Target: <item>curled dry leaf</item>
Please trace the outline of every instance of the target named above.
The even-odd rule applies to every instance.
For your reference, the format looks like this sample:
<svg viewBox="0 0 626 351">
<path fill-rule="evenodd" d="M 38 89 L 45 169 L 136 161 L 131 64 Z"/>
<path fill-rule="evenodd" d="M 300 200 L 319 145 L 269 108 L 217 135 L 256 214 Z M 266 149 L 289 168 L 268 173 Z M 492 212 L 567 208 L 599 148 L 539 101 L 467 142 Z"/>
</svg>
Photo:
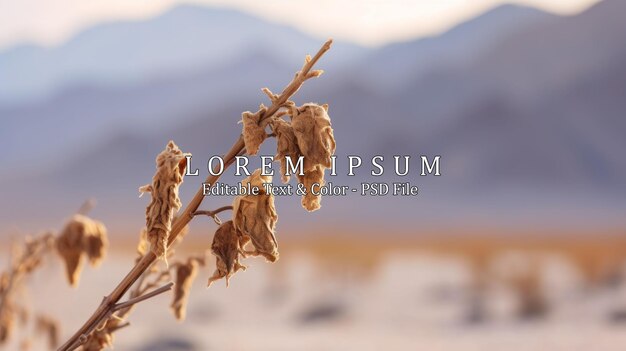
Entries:
<svg viewBox="0 0 626 351">
<path fill-rule="evenodd" d="M 174 289 L 174 296 L 171 304 L 171 308 L 177 320 L 180 321 L 184 320 L 186 315 L 186 308 L 190 292 L 193 282 L 197 275 L 198 267 L 198 261 L 191 259 L 186 263 L 178 265 L 176 269 L 176 279 Z"/>
<path fill-rule="evenodd" d="M 216 269 L 208 281 L 208 285 L 217 280 L 225 278 L 228 287 L 230 277 L 240 269 L 244 270 L 247 268 L 239 262 L 240 255 L 243 255 L 243 245 L 242 240 L 244 240 L 235 228 L 233 221 L 226 221 L 217 230 L 214 235 L 211 250 L 212 254 L 216 256 Z"/>
<path fill-rule="evenodd" d="M 331 158 L 335 151 L 336 146 L 330 118 L 327 112 L 329 107 L 326 104 L 321 106 L 313 103 L 309 103 L 298 107 L 293 107 L 291 112 L 292 118 L 292 126 L 297 140 L 298 146 L 305 158 L 305 171 L 311 170 L 319 165 L 325 168 L 330 168 L 332 163 Z"/>
<path fill-rule="evenodd" d="M 67 275 L 69 281 L 72 286 L 77 286 L 82 266 L 83 257 L 87 254 L 92 265 L 98 264 L 104 256 L 107 244 L 106 233 L 106 229 L 102 223 L 85 216 L 77 214 L 70 219 L 56 240 L 56 247 L 57 251 L 64 261 Z"/>
<path fill-rule="evenodd" d="M 264 191 L 263 183 L 271 183 L 272 176 L 261 176 L 261 170 L 257 169 L 253 174 L 242 181 L 242 186 L 246 187 L 249 182 L 252 187 L 256 187 L 260 190 L 258 195 L 248 195 L 236 197 L 233 203 L 233 220 L 235 228 L 242 235 L 250 240 L 255 249 L 253 252 L 245 252 L 253 255 L 263 255 L 268 261 L 273 262 L 277 260 L 279 255 L 274 231 L 277 220 L 277 215 L 274 204 L 274 196 Z"/>
<path fill-rule="evenodd" d="M 274 159 L 280 161 L 280 167 L 281 179 L 283 183 L 289 183 L 290 177 L 287 173 L 287 165 L 286 157 L 289 157 L 294 164 L 301 155 L 301 154 L 294 131 L 290 123 L 280 118 L 275 118 L 270 124 L 276 136 L 277 144 L 277 153 Z"/>
<path fill-rule="evenodd" d="M 254 113 L 247 111 L 242 113 L 243 131 L 242 131 L 246 151 L 250 155 L 256 155 L 258 152 L 260 146 L 266 137 L 265 130 L 259 125 L 261 114 L 259 113 Z M 263 108 L 260 110 L 263 111 Z"/>
<path fill-rule="evenodd" d="M 311 194 L 311 186 L 317 183 L 323 186 L 324 182 L 324 169 L 332 167 L 332 156 L 335 152 L 336 146 L 330 119 L 328 113 L 328 104 L 320 105 L 312 103 L 308 103 L 298 107 L 291 107 L 292 125 L 299 149 L 304 157 L 304 176 L 298 176 L 299 182 L 303 184 L 306 190 L 306 194 L 302 197 L 302 206 L 309 211 L 313 211 L 318 210 L 321 206 L 321 196 Z"/>
<path fill-rule="evenodd" d="M 140 193 L 151 192 L 151 201 L 146 209 L 146 218 L 147 238 L 150 243 L 152 252 L 159 258 L 165 258 L 169 235 L 175 213 L 180 209 L 181 205 L 178 193 L 180 184 L 182 183 L 186 165 L 186 156 L 191 154 L 182 152 L 174 142 L 170 140 L 165 149 L 156 157 L 156 166 L 157 170 L 152 180 L 152 183 L 139 188 Z"/>
</svg>

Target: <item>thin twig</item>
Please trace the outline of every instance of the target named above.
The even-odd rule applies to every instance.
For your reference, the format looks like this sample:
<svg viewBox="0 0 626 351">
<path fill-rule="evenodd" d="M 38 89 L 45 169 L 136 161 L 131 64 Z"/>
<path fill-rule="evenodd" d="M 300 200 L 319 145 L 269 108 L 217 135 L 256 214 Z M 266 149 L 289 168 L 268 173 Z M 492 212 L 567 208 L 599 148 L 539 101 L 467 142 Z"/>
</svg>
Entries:
<svg viewBox="0 0 626 351">
<path fill-rule="evenodd" d="M 210 211 L 200 210 L 193 213 L 192 216 L 205 215 L 206 215 L 213 218 L 213 219 L 217 225 L 221 225 L 223 223 L 222 222 L 217 215 L 218 214 L 225 211 L 234 209 L 233 208 L 233 206 L 224 206 L 212 211 Z"/>
<path fill-rule="evenodd" d="M 141 276 L 155 261 L 157 257 L 153 252 L 147 252 L 135 265 L 131 270 L 105 299 L 91 316 L 57 351 L 65 351 L 72 350 L 81 345 L 81 340 L 85 340 L 88 335 L 110 315 L 110 311 Z M 262 111 L 259 122 L 265 121 L 279 111 L 300 88 L 307 79 L 318 76 L 322 71 L 310 71 L 316 63 L 332 46 L 332 40 L 328 40 L 320 49 L 313 58 L 307 57 L 302 68 L 272 103 L 270 107 Z M 191 221 L 193 213 L 197 211 L 204 198 L 203 187 L 201 187 L 174 222 L 168 238 L 168 247 L 172 245 L 185 226 Z M 232 164 L 237 156 L 244 152 L 245 145 L 241 134 L 237 140 L 223 158 L 226 167 Z M 219 173 L 216 165 L 214 171 L 215 175 L 209 175 L 204 182 L 213 185 L 220 177 L 221 173 Z"/>
<path fill-rule="evenodd" d="M 171 290 L 174 285 L 174 282 L 170 282 L 165 285 L 148 293 L 130 299 L 125 302 L 116 304 L 110 309 L 114 312 L 131 306 L 135 304 L 163 293 L 167 291 Z"/>
<path fill-rule="evenodd" d="M 193 216 L 202 215 L 206 215 L 212 217 L 222 212 L 233 209 L 233 206 L 229 206 L 224 206 L 212 211 L 200 210 L 197 211 L 192 214 Z"/>
<path fill-rule="evenodd" d="M 171 265 L 171 266 L 162 271 L 158 274 L 154 280 L 148 283 L 144 286 L 138 285 L 137 288 L 135 295 L 130 297 L 135 297 L 144 294 L 146 291 L 155 287 L 165 280 L 170 279 L 171 275 L 169 269 L 175 267 L 175 265 Z"/>
</svg>

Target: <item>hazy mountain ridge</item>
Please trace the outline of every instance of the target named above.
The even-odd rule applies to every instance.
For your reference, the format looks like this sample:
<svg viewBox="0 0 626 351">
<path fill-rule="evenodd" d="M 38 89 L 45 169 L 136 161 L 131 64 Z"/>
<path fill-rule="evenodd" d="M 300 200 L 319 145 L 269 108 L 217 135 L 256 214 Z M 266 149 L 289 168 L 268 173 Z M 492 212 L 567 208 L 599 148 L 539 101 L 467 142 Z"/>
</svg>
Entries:
<svg viewBox="0 0 626 351">
<path fill-rule="evenodd" d="M 211 67 L 222 66 L 247 54 L 261 49 L 272 52 L 289 60 L 299 59 L 303 52 L 316 45 L 319 41 L 286 26 L 270 23 L 247 14 L 233 10 L 192 5 L 180 5 L 155 18 L 139 21 L 121 21 L 101 24 L 84 30 L 62 45 L 50 48 L 31 45 L 21 45 L 0 53 L 0 74 L 3 78 L 3 83 L 0 87 L 0 101 L 5 104 L 45 97 L 50 93 L 73 84 L 122 85 L 169 74 L 184 74 Z M 347 61 L 364 50 L 356 45 L 345 43 L 337 43 L 341 55 L 334 58 L 333 62 Z"/>
<path fill-rule="evenodd" d="M 0 133 L 0 138 L 10 147 L 21 151 L 20 155 L 11 153 L 0 156 L 0 161 L 31 169 L 33 164 L 40 164 L 43 169 L 54 154 L 72 153 L 75 145 L 101 140 L 128 129 L 156 131 L 154 125 L 167 130 L 167 121 L 176 113 L 176 124 L 186 123 L 184 110 L 231 101 L 243 101 L 257 93 L 261 86 L 281 81 L 299 67 L 303 53 L 314 53 L 321 42 L 307 37 L 287 27 L 270 24 L 234 11 L 186 5 L 175 8 L 154 19 L 136 22 L 106 23 L 87 30 L 60 47 L 51 49 L 30 48 L 25 51 L 50 51 L 48 55 L 62 55 L 79 67 L 65 67 L 74 71 L 91 61 L 95 66 L 86 69 L 96 75 L 82 83 L 74 82 L 71 87 L 57 89 L 56 93 L 42 100 L 0 106 L 0 118 L 6 127 Z M 380 93 L 378 86 L 393 84 L 393 80 L 372 84 L 376 79 L 377 69 L 395 69 L 402 76 L 411 77 L 392 58 L 400 56 L 407 60 L 418 59 L 408 69 L 426 70 L 439 56 L 437 49 L 423 52 L 424 42 L 419 40 L 368 51 L 349 44 L 335 43 L 331 54 L 324 57 L 321 65 L 327 72 L 324 90 L 349 82 Z M 471 27 L 470 38 L 460 51 L 467 51 L 473 46 L 483 46 L 494 39 L 481 39 L 479 33 L 486 33 L 496 25 L 500 34 L 514 31 L 524 23 L 530 25 L 547 16 L 539 11 L 515 6 L 501 6 L 435 39 L 427 39 L 426 47 L 455 50 L 465 28 Z M 229 60 L 222 49 L 217 56 L 214 52 L 206 52 L 194 45 L 187 47 L 172 38 L 206 37 L 217 28 L 223 30 L 232 26 L 242 27 L 235 31 L 229 31 L 215 44 L 215 38 L 209 40 L 211 48 L 229 47 L 234 58 Z M 106 84 L 110 79 L 131 79 L 122 73 L 128 70 L 149 77 L 138 83 Z M 155 43 L 137 51 L 137 57 L 126 62 L 131 47 L 161 36 L 165 46 Z M 29 74 L 23 75 L 19 69 L 11 70 L 11 64 L 1 64 L 4 55 L 0 54 L 0 68 L 24 77 L 5 80 L 12 83 L 21 84 L 28 81 Z M 29 68 L 28 58 L 13 59 L 39 80 L 47 77 Z M 155 69 L 160 61 L 169 60 L 179 71 L 175 73 Z M 69 82 L 77 77 L 62 70 L 56 72 Z M 51 60 L 52 64 L 42 65 L 53 70 L 56 59 L 44 55 L 39 61 Z M 415 47 L 402 54 L 394 50 L 397 45 Z M 172 56 L 172 45 L 181 47 L 177 57 Z M 60 139 L 53 136 L 56 129 L 65 137 Z M 170 33 L 171 26 L 186 28 Z M 352 59 L 357 62 L 347 66 L 341 63 Z M 195 60 L 197 68 L 192 64 L 185 64 L 185 60 Z M 357 58 L 371 52 L 365 60 Z M 508 23 L 507 19 L 516 19 L 515 23 Z M 55 149 L 45 147 L 54 143 Z M 282 89 L 278 83 L 273 89 Z M 276 72 L 275 76 L 264 72 Z M 159 57 L 154 63 L 152 56 Z M 359 67 L 354 71 L 351 66 Z"/>
<path fill-rule="evenodd" d="M 387 93 L 402 89 L 407 84 L 432 70 L 447 66 L 458 66 L 471 62 L 497 42 L 520 31 L 549 22 L 558 16 L 554 15 L 533 8 L 509 4 L 505 4 L 490 10 L 439 35 L 410 41 L 390 44 L 369 54 L 359 69 L 367 72 L 362 83 L 379 86 L 380 90 Z"/>
<path fill-rule="evenodd" d="M 392 198 L 398 222 L 414 216 L 411 212 L 419 207 L 423 214 L 445 204 L 447 214 L 462 198 L 470 203 L 470 211 L 481 206 L 501 208 L 503 203 L 542 210 L 542 204 L 534 202 L 543 190 L 570 197 L 552 199 L 559 209 L 585 205 L 576 195 L 594 193 L 600 202 L 621 197 L 626 191 L 622 180 L 626 178 L 626 161 L 621 154 L 625 148 L 623 112 L 626 108 L 622 92 L 626 90 L 626 52 L 617 33 L 626 33 L 626 25 L 618 15 L 626 3 L 616 0 L 602 2 L 580 15 L 564 18 L 552 17 L 515 31 L 489 45 L 471 60 L 457 65 L 446 62 L 417 76 L 407 72 L 411 79 L 398 83 L 403 87 L 391 94 L 363 82 L 362 73 L 331 66 L 326 75 L 307 84 L 295 99 L 298 103 L 316 101 L 329 103 L 340 157 L 357 152 L 365 157 L 380 154 L 443 155 L 444 178 L 414 178 L 408 179 L 425 187 L 421 200 L 409 202 Z M 154 165 L 150 155 L 156 155 L 170 138 L 205 162 L 208 156 L 226 151 L 240 127 L 236 123 L 242 110 L 254 109 L 266 98 L 257 90 L 267 84 L 276 92 L 281 89 L 301 63 L 301 58 L 292 62 L 280 56 L 258 54 L 207 73 L 161 80 L 122 94 L 132 103 L 145 89 L 175 89 L 195 94 L 171 110 L 162 108 L 168 100 L 151 94 L 153 104 L 144 115 L 173 121 L 163 129 L 148 129 L 144 134 L 122 131 L 110 140 L 103 140 L 94 148 L 84 148 L 79 156 L 59 164 L 54 171 L 14 181 L 6 192 L 9 199 L 34 182 L 50 190 L 42 196 L 42 203 L 73 188 L 73 193 L 63 198 L 64 202 L 78 202 L 87 194 L 100 198 L 107 211 L 131 209 L 133 213 L 141 212 L 142 202 L 132 201 L 136 188 L 150 178 Z M 369 219 L 370 209 L 380 205 L 361 198 L 359 215 L 350 212 L 352 198 L 325 199 L 339 211 Z M 224 90 L 225 95 L 213 94 L 211 80 L 218 81 L 217 77 L 241 81 Z M 343 182 L 361 182 L 363 178 L 338 177 Z M 360 174 L 368 175 L 369 167 L 365 164 Z M 320 68 L 327 68 L 325 58 L 320 63 Z M 337 212 L 323 218 L 339 217 Z M 192 185 L 185 194 L 197 190 Z M 513 200 L 520 193 L 527 197 Z M 192 88 L 194 83 L 205 88 Z M 273 153 L 269 145 L 265 153 Z M 380 66 L 389 65 L 381 59 Z"/>
<path fill-rule="evenodd" d="M 14 162 L 22 166 L 34 164 L 47 169 L 46 161 L 51 159 L 55 163 L 59 161 L 59 152 L 73 154 L 76 145 L 84 144 L 94 148 L 94 141 L 106 141 L 117 134 L 127 131 L 155 134 L 174 125 L 188 122 L 186 110 L 205 110 L 222 103 L 228 97 L 235 96 L 244 101 L 258 96 L 258 89 L 242 89 L 247 86 L 273 85 L 282 79 L 285 64 L 280 58 L 258 51 L 237 59 L 223 66 L 176 77 L 165 77 L 144 83 L 116 89 L 93 86 L 83 86 L 67 90 L 48 101 L 18 108 L 0 108 L 0 114 L 6 127 L 0 130 L 0 137 L 6 145 L 22 151 L 21 155 L 7 154 L 0 157 L 5 162 Z M 49 144 L 54 144 L 54 148 L 46 148 Z"/>
</svg>

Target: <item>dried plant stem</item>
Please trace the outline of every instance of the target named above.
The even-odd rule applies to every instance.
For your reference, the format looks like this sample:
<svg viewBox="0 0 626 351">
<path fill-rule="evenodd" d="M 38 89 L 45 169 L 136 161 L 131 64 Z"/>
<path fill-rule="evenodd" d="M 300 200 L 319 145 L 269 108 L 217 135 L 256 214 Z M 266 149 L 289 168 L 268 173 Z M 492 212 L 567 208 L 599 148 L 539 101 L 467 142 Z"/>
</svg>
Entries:
<svg viewBox="0 0 626 351">
<path fill-rule="evenodd" d="M 125 302 L 116 304 L 111 310 L 114 312 L 131 306 L 135 304 L 163 293 L 167 291 L 171 290 L 174 284 L 173 282 L 170 282 L 165 285 L 148 293 L 138 296 L 139 297 L 132 298 Z"/>
<path fill-rule="evenodd" d="M 207 211 L 201 210 L 197 211 L 192 214 L 193 217 L 200 215 L 205 215 L 213 218 L 213 219 L 217 225 L 221 225 L 223 223 L 222 222 L 217 215 L 218 214 L 225 211 L 229 210 L 233 210 L 233 206 L 228 205 L 230 206 L 224 206 L 212 211 Z"/>
<path fill-rule="evenodd" d="M 157 257 L 153 252 L 148 252 L 136 264 L 131 270 L 103 301 L 92 315 L 57 351 L 64 351 L 73 350 L 82 344 L 93 330 L 110 316 L 117 303 L 132 286 L 155 261 Z M 318 75 L 310 71 L 316 63 L 331 47 L 332 40 L 328 40 L 320 49 L 313 58 L 308 58 L 302 68 L 280 94 L 272 96 L 272 105 L 265 110 L 261 112 L 260 121 L 264 121 L 278 112 L 299 89 L 306 80 Z M 202 186 L 174 222 L 168 240 L 168 248 L 174 242 L 179 234 L 191 220 L 198 209 L 204 198 Z M 238 139 L 223 158 L 226 167 L 232 164 L 236 156 L 244 151 L 244 138 L 240 135 Z M 204 182 L 213 185 L 219 179 L 220 175 L 209 175 Z M 218 173 L 217 165 L 214 173 Z"/>
<path fill-rule="evenodd" d="M 192 214 L 193 216 L 202 215 L 206 215 L 212 217 L 224 211 L 231 210 L 233 209 L 233 207 L 229 205 L 228 206 L 224 206 L 212 211 L 199 210 L 195 212 Z"/>
<path fill-rule="evenodd" d="M 129 295 L 129 301 L 133 301 L 143 296 L 147 296 L 147 291 L 156 287 L 163 281 L 170 278 L 169 268 L 161 272 L 151 271 L 146 271 L 135 284 Z M 113 318 L 121 320 L 125 319 L 130 313 L 135 305 L 134 303 L 132 304 L 126 304 L 125 306 L 119 307 L 120 304 L 116 305 L 117 307 L 111 308 L 116 312 Z M 150 275 L 156 275 L 152 281 L 146 281 L 146 278 Z M 120 326 L 116 326 L 114 330 L 120 329 Z M 168 285 L 164 285 L 161 289 L 165 288 Z M 172 285 L 170 287 L 163 292 L 171 289 Z M 146 299 L 143 299 L 135 302 L 139 302 Z M 149 297 L 155 296 L 153 295 Z"/>
<path fill-rule="evenodd" d="M 51 234 L 44 234 L 44 235 L 27 241 L 24 248 L 24 252 L 19 253 L 18 256 L 10 266 L 7 276 L 8 280 L 6 285 L 0 294 L 0 316 L 9 303 L 10 296 L 13 292 L 14 287 L 19 285 L 24 276 L 31 273 L 36 269 L 40 267 L 40 263 L 43 258 L 52 248 L 53 238 Z"/>
</svg>

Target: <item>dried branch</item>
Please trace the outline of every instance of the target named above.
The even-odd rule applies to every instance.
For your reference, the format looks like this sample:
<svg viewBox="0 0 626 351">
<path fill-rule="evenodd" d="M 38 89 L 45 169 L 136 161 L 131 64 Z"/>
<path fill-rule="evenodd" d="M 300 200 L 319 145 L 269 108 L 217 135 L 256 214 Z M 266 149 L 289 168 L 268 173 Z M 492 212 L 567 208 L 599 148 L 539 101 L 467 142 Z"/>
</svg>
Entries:
<svg viewBox="0 0 626 351">
<path fill-rule="evenodd" d="M 156 260 L 157 256 L 152 252 L 147 252 L 135 265 L 131 270 L 105 299 L 91 316 L 58 350 L 62 351 L 73 350 L 82 344 L 92 332 L 108 318 L 118 302 L 124 295 Z M 320 75 L 322 71 L 310 71 L 317 62 L 331 47 L 332 40 L 328 40 L 320 49 L 313 58 L 307 57 L 302 68 L 293 79 L 276 98 L 272 95 L 272 105 L 266 109 L 263 105 L 258 112 L 260 125 L 265 126 L 269 120 L 273 116 L 282 108 L 289 104 L 289 100 L 300 88 L 306 80 Z M 202 186 L 174 222 L 168 238 L 167 247 L 172 245 L 180 233 L 190 221 L 204 199 Z M 240 135 L 238 139 L 223 158 L 226 168 L 234 162 L 236 156 L 244 151 L 244 138 Z M 204 182 L 213 185 L 219 179 L 219 175 L 209 175 Z M 216 165 L 215 173 L 218 174 Z"/>
<path fill-rule="evenodd" d="M 171 290 L 174 284 L 173 282 L 169 282 L 169 283 L 163 286 L 148 293 L 139 296 L 134 298 L 132 298 L 125 302 L 116 304 L 111 310 L 115 312 L 122 309 L 127 308 L 133 305 L 163 293 L 167 291 Z"/>
<path fill-rule="evenodd" d="M 123 303 L 119 303 L 113 308 L 111 313 L 105 321 L 93 332 L 87 337 L 80 340 L 85 351 L 99 350 L 111 344 L 113 340 L 113 336 L 115 332 L 130 325 L 126 320 L 135 307 L 136 303 L 171 289 L 171 282 L 167 285 L 155 290 L 151 293 L 145 293 L 158 286 L 165 280 L 170 279 L 170 274 L 169 269 L 171 269 L 176 265 L 171 265 L 162 271 L 150 270 L 145 272 L 138 281 L 133 289 L 130 293 L 129 300 Z M 153 279 L 148 282 L 147 278 L 153 275 Z"/>
<path fill-rule="evenodd" d="M 269 98 L 272 103 L 276 102 L 278 99 L 278 95 L 272 93 L 270 89 L 266 87 L 267 88 L 263 88 L 262 90 Z"/>
</svg>

